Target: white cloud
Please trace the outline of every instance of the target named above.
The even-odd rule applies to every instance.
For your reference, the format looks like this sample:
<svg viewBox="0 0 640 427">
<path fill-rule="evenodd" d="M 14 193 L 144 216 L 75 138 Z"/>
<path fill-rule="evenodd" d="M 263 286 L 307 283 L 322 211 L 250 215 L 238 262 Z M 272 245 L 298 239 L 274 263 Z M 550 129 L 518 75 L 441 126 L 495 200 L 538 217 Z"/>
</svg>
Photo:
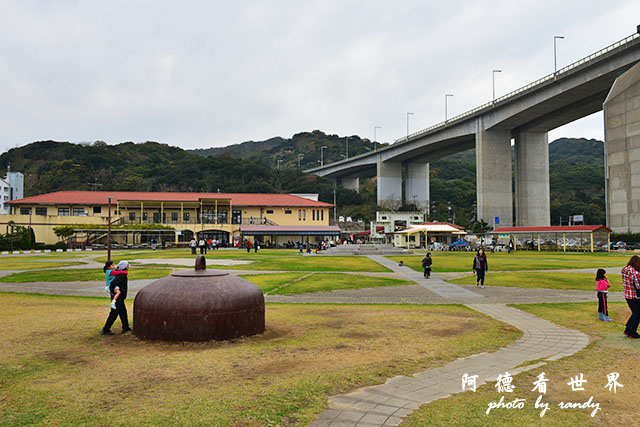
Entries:
<svg viewBox="0 0 640 427">
<path fill-rule="evenodd" d="M 558 66 L 564 66 L 635 31 L 639 8 L 636 1 L 539 1 L 449 2 L 323 1 L 219 2 L 197 1 L 114 1 L 0 2 L 0 123 L 0 148 L 4 149 L 42 139 L 81 141 L 103 140 L 111 142 L 156 140 L 188 148 L 217 146 L 317 129 L 344 135 L 358 134 L 372 139 L 374 126 L 381 126 L 377 139 L 390 142 L 406 133 L 406 111 L 414 112 L 411 122 L 412 132 L 444 119 L 444 93 L 454 93 L 449 105 L 450 117 L 491 100 L 491 69 L 503 69 L 496 77 L 496 96 L 504 94 L 553 71 L 553 35 L 564 35 L 558 46 Z M 551 135 L 602 138 L 602 123 L 596 115 L 556 130 Z"/>
</svg>

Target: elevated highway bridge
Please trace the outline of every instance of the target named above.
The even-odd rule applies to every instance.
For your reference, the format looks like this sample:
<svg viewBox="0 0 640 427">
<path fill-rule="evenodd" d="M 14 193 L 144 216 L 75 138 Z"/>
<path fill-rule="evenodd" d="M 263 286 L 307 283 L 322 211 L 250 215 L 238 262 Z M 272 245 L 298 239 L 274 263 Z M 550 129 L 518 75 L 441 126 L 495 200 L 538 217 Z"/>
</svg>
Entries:
<svg viewBox="0 0 640 427">
<path fill-rule="evenodd" d="M 406 198 L 413 201 L 422 209 L 429 209 L 429 163 L 440 158 L 476 147 L 477 204 L 478 217 L 490 223 L 498 216 L 503 226 L 515 225 L 522 226 L 550 226 L 548 131 L 602 110 L 604 102 L 615 80 L 640 61 L 640 33 L 637 32 L 578 61 L 538 80 L 485 104 L 445 121 L 399 139 L 389 146 L 344 160 L 305 171 L 340 180 L 345 187 L 358 190 L 359 175 L 366 171 L 377 170 L 377 199 L 379 205 L 394 208 L 402 203 L 403 185 Z M 512 139 L 515 139 L 515 198 L 512 189 Z"/>
</svg>

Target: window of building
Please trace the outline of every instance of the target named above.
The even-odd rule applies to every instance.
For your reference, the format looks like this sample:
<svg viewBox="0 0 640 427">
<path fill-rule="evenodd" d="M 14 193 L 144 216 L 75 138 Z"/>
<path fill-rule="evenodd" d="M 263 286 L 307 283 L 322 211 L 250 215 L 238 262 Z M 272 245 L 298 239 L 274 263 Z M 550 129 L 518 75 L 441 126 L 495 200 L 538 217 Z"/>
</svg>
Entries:
<svg viewBox="0 0 640 427">
<path fill-rule="evenodd" d="M 86 216 L 86 214 L 84 208 L 82 208 L 74 207 L 72 212 L 73 216 Z"/>
<path fill-rule="evenodd" d="M 312 220 L 315 221 L 316 219 L 316 210 L 314 210 L 316 209 L 312 210 Z"/>
<path fill-rule="evenodd" d="M 324 219 L 324 210 L 320 210 L 321 217 L 321 221 L 325 220 Z"/>
<path fill-rule="evenodd" d="M 31 208 L 29 207 L 21 207 L 20 210 L 20 214 L 23 215 L 30 215 L 31 213 Z"/>
<path fill-rule="evenodd" d="M 41 216 L 47 216 L 47 208 L 45 207 L 36 207 L 35 210 L 35 214 Z"/>
<path fill-rule="evenodd" d="M 298 220 L 301 220 L 302 218 L 302 213 L 300 209 L 298 209 Z"/>
<path fill-rule="evenodd" d="M 287 214 L 292 214 L 292 210 L 285 210 L 284 213 Z"/>
<path fill-rule="evenodd" d="M 184 212 L 183 215 L 183 221 L 189 221 L 190 219 L 190 213 L 188 212 Z"/>
<path fill-rule="evenodd" d="M 306 221 L 306 209 L 304 210 L 302 210 L 303 218 L 304 221 Z"/>
<path fill-rule="evenodd" d="M 99 206 L 94 206 L 93 209 L 93 213 L 96 214 L 100 214 L 101 212 L 101 207 Z"/>
<path fill-rule="evenodd" d="M 173 221 L 177 221 L 178 219 L 178 214 L 177 212 L 173 212 L 171 215 L 172 222 Z"/>
<path fill-rule="evenodd" d="M 272 214 L 275 212 L 271 209 L 267 209 L 266 212 L 268 214 Z"/>
<path fill-rule="evenodd" d="M 136 217 L 136 216 L 135 212 L 129 212 L 129 220 L 131 221 L 135 221 Z"/>
<path fill-rule="evenodd" d="M 67 207 L 63 208 L 58 208 L 58 216 L 69 216 L 70 212 L 70 209 Z"/>
<path fill-rule="evenodd" d="M 147 212 L 143 212 L 142 218 L 143 220 L 147 220 L 148 219 L 148 215 Z"/>
<path fill-rule="evenodd" d="M 240 210 L 232 210 L 232 224 L 241 224 L 242 222 L 242 211 Z"/>
</svg>

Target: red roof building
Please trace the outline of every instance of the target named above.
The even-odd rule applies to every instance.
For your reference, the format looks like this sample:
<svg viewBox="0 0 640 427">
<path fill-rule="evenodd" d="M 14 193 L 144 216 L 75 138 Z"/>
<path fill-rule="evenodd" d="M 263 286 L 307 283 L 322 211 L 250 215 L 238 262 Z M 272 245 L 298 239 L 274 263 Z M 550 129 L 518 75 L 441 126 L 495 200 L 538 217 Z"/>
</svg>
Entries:
<svg viewBox="0 0 640 427">
<path fill-rule="evenodd" d="M 127 230 L 139 229 L 139 233 L 128 238 L 135 244 L 144 239 L 144 233 L 151 234 L 150 229 L 159 230 L 171 235 L 171 243 L 188 242 L 193 238 L 215 239 L 226 245 L 239 245 L 243 240 L 268 241 L 273 245 L 291 241 L 303 241 L 313 243 L 318 240 L 339 234 L 339 230 L 329 226 L 331 204 L 292 194 L 232 193 L 143 192 L 97 191 L 61 191 L 27 197 L 9 202 L 11 215 L 0 215 L 0 227 L 9 223 L 33 227 L 38 242 L 53 243 L 58 241 L 53 229 L 65 225 L 77 227 L 77 232 L 93 229 L 96 235 L 105 235 L 100 230 L 107 224 L 110 215 L 114 229 L 120 227 Z M 91 238 L 86 236 L 86 241 L 90 243 Z M 160 237 L 156 236 L 155 241 L 159 241 Z"/>
</svg>

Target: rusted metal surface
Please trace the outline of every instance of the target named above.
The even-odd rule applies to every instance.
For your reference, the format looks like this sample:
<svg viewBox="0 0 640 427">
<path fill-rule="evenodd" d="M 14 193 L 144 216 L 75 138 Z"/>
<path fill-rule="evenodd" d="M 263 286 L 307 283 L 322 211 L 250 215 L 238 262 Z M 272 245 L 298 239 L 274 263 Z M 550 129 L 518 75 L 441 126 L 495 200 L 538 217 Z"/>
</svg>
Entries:
<svg viewBox="0 0 640 427">
<path fill-rule="evenodd" d="M 264 296 L 258 287 L 247 280 L 218 271 L 206 270 L 204 257 L 198 256 L 196 263 L 197 270 L 178 272 L 149 284 L 138 292 L 134 301 L 134 334 L 140 338 L 179 341 L 194 341 L 223 340 L 262 333 L 265 328 L 265 315 Z"/>
</svg>

